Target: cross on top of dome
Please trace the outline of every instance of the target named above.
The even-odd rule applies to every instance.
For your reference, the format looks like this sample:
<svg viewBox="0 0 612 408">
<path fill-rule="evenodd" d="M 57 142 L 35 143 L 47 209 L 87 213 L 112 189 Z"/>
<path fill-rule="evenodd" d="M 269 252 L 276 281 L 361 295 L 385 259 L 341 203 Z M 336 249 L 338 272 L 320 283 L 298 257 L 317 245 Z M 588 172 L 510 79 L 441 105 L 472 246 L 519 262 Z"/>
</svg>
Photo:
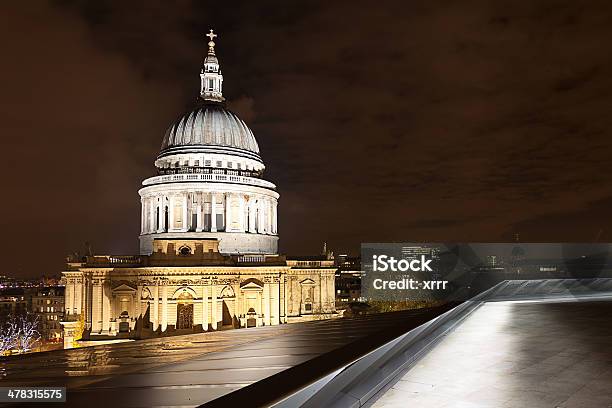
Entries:
<svg viewBox="0 0 612 408">
<path fill-rule="evenodd" d="M 210 39 L 208 43 L 208 53 L 204 61 L 204 66 L 200 73 L 201 79 L 201 83 L 200 94 L 203 99 L 208 101 L 221 102 L 225 100 L 222 95 L 222 87 L 223 77 L 219 66 L 219 62 L 215 53 L 215 42 L 213 41 L 217 36 L 211 28 L 208 34 L 204 35 Z"/>
<path fill-rule="evenodd" d="M 208 53 L 210 55 L 215 55 L 214 46 L 215 48 L 215 42 L 212 40 L 219 35 L 215 34 L 214 33 L 212 29 L 211 28 L 209 33 L 204 36 L 206 36 L 210 38 L 210 40 L 208 43 L 208 48 L 209 46 Z"/>
</svg>

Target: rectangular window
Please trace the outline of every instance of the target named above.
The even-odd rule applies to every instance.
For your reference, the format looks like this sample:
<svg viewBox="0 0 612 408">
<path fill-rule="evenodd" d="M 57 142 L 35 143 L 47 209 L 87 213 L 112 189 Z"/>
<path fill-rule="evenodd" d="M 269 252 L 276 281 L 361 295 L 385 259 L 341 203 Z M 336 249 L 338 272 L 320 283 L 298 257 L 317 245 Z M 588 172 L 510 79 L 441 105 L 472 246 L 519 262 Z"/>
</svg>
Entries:
<svg viewBox="0 0 612 408">
<path fill-rule="evenodd" d="M 217 167 L 222 167 L 222 161 L 217 161 L 216 164 Z"/>
<path fill-rule="evenodd" d="M 210 167 L 211 165 L 211 160 L 205 160 L 205 166 Z"/>
</svg>

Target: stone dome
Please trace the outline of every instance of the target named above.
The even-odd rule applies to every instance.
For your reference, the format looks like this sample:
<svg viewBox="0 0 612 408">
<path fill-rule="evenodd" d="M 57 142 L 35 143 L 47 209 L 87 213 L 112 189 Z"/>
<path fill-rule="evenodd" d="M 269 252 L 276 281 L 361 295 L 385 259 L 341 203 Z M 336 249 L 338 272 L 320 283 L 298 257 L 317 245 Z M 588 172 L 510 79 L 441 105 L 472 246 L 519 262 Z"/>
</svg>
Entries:
<svg viewBox="0 0 612 408">
<path fill-rule="evenodd" d="M 216 151 L 230 153 L 236 149 L 241 151 L 237 153 L 245 153 L 260 159 L 258 145 L 253 133 L 245 123 L 221 103 L 209 103 L 202 104 L 183 115 L 169 127 L 164 137 L 161 148 L 160 157 L 169 154 L 179 153 L 185 151 Z"/>
</svg>

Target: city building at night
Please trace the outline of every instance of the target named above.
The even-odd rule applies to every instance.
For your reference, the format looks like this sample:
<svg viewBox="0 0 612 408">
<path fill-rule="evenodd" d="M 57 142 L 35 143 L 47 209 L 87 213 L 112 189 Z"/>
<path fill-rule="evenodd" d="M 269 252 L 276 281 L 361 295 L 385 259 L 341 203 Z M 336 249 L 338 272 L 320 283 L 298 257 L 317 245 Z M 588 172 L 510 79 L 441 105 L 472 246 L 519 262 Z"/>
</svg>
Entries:
<svg viewBox="0 0 612 408">
<path fill-rule="evenodd" d="M 200 98 L 196 107 L 185 114 L 170 126 L 163 139 L 161 150 L 155 161 L 158 175 L 145 180 L 139 192 L 141 200 L 141 219 L 140 250 L 138 255 L 120 256 L 105 255 L 71 259 L 63 275 L 66 283 L 66 319 L 64 323 L 67 341 L 81 333 L 75 333 L 78 320 L 83 322 L 85 340 L 118 337 L 138 338 L 218 329 L 275 325 L 334 312 L 334 260 L 303 261 L 298 259 L 292 260 L 278 254 L 277 206 L 279 195 L 274 184 L 262 178 L 265 169 L 254 134 L 243 121 L 226 108 L 223 93 L 223 78 L 215 50 L 214 35 L 211 29 L 208 51 L 201 72 Z"/>
<path fill-rule="evenodd" d="M 32 311 L 38 318 L 40 325 L 40 334 L 45 341 L 60 341 L 62 337 L 62 328 L 60 323 L 63 319 L 64 315 L 64 287 L 58 286 L 54 287 L 47 287 L 39 289 L 32 297 Z"/>
</svg>

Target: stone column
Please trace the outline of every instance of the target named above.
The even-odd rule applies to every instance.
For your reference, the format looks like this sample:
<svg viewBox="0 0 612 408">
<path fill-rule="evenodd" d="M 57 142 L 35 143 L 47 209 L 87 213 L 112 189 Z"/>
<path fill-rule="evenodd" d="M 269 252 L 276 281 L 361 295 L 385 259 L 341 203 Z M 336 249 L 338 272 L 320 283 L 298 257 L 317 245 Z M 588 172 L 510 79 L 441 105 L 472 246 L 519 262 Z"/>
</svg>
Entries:
<svg viewBox="0 0 612 408">
<path fill-rule="evenodd" d="M 107 334 L 110 328 L 111 324 L 110 320 L 114 311 L 111 304 L 111 295 L 110 282 L 105 278 L 103 282 L 102 289 L 102 322 L 102 332 Z"/>
<path fill-rule="evenodd" d="M 217 330 L 218 319 L 217 312 L 218 307 L 217 300 L 217 290 L 216 285 L 212 285 L 211 288 L 211 304 L 212 302 L 211 324 L 212 330 Z"/>
<path fill-rule="evenodd" d="M 208 311 L 208 288 L 206 285 L 202 285 L 202 329 L 205 331 L 209 330 L 208 329 L 209 320 Z"/>
<path fill-rule="evenodd" d="M 163 232 L 164 212 L 164 199 L 163 195 L 158 197 L 157 208 L 159 209 L 158 214 L 158 225 L 157 232 L 159 233 Z"/>
<path fill-rule="evenodd" d="M 158 329 L 159 319 L 158 321 L 159 315 L 159 281 L 156 281 L 155 284 L 153 294 L 153 301 L 152 308 L 153 306 L 152 315 L 152 330 L 155 331 Z"/>
<path fill-rule="evenodd" d="M 272 292 L 274 296 L 272 305 L 271 312 L 274 316 L 274 318 L 270 320 L 272 325 L 277 325 L 281 322 L 280 319 L 280 285 L 278 282 L 274 282 L 272 288 Z"/>
<path fill-rule="evenodd" d="M 82 305 L 83 283 L 83 278 L 80 277 L 75 279 L 74 288 L 75 286 L 74 301 L 75 313 L 77 314 L 81 314 L 82 312 Z"/>
<path fill-rule="evenodd" d="M 93 289 L 92 280 L 88 278 L 84 278 L 86 290 L 85 313 L 85 326 L 87 330 L 92 330 L 93 303 L 92 304 L 93 293 Z"/>
<path fill-rule="evenodd" d="M 256 232 L 255 227 L 256 223 L 255 222 L 256 211 L 255 210 L 255 201 L 253 196 L 250 196 L 249 199 L 248 203 L 249 211 L 249 225 L 248 230 L 251 234 Z"/>
<path fill-rule="evenodd" d="M 245 223 L 245 208 L 244 195 L 240 194 L 238 197 L 239 201 L 239 231 L 241 232 L 245 232 L 246 228 Z"/>
<path fill-rule="evenodd" d="M 266 200 L 266 216 L 267 214 L 266 221 L 266 229 L 267 233 L 271 233 L 272 231 L 272 219 L 271 202 L 270 200 Z"/>
<path fill-rule="evenodd" d="M 257 294 L 257 303 L 259 306 L 257 311 L 259 315 L 264 315 L 263 295 L 262 292 L 266 291 L 265 290 L 265 288 L 261 290 L 263 291 L 258 291 Z M 263 317 L 261 320 L 263 325 L 264 320 Z M 259 323 L 256 325 L 259 326 Z"/>
<path fill-rule="evenodd" d="M 215 192 L 211 193 L 211 232 L 217 232 L 216 215 L 216 201 Z"/>
<path fill-rule="evenodd" d="M 175 201 L 174 203 L 175 197 L 171 195 L 168 198 L 169 202 L 168 206 L 169 208 L 168 215 L 169 223 L 168 227 L 168 231 L 174 231 L 176 227 L 175 222 L 175 213 L 174 215 Z"/>
<path fill-rule="evenodd" d="M 277 202 L 275 199 L 272 203 L 272 233 L 277 234 Z"/>
<path fill-rule="evenodd" d="M 66 314 L 73 314 L 72 304 L 73 302 L 72 300 L 74 296 L 73 291 L 74 293 L 74 285 L 72 284 L 73 278 L 67 278 L 66 280 L 65 297 L 65 308 Z"/>
<path fill-rule="evenodd" d="M 199 203 L 198 202 L 196 209 L 197 212 L 196 217 L 196 223 L 197 223 L 196 227 L 196 231 L 198 232 L 202 232 L 202 205 Z"/>
<path fill-rule="evenodd" d="M 263 199 L 265 200 L 262 200 L 262 204 L 263 228 L 263 232 L 266 233 L 268 232 L 268 216 L 267 199 Z"/>
<path fill-rule="evenodd" d="M 263 290 L 264 294 L 264 300 L 263 298 L 264 306 L 264 325 L 269 325 L 271 324 L 271 320 L 270 316 L 271 312 L 270 303 L 270 289 L 271 283 L 269 282 L 265 282 Z"/>
<path fill-rule="evenodd" d="M 267 201 L 265 198 L 262 202 L 262 206 L 263 212 L 262 210 L 263 218 L 263 230 L 264 234 L 269 232 L 268 215 L 268 208 Z"/>
<path fill-rule="evenodd" d="M 288 298 L 288 294 L 287 290 L 288 288 L 289 282 L 286 276 L 286 275 L 282 277 L 281 278 L 281 283 L 282 297 L 281 304 L 283 309 L 282 312 L 282 323 L 287 323 L 287 319 L 288 311 L 287 313 Z"/>
<path fill-rule="evenodd" d="M 247 292 L 240 291 L 241 307 L 241 316 L 242 314 L 245 319 L 247 318 L 248 307 L 247 300 Z M 245 328 L 246 326 L 246 320 L 245 321 Z M 241 326 L 242 328 L 242 323 Z"/>
<path fill-rule="evenodd" d="M 188 193 L 184 193 L 183 198 L 182 219 L 182 231 L 185 232 L 189 230 L 189 223 L 190 223 L 188 219 Z"/>
<path fill-rule="evenodd" d="M 155 231 L 155 199 L 154 197 L 150 197 L 148 198 L 149 206 L 149 219 L 148 232 L 150 233 L 154 233 Z"/>
<path fill-rule="evenodd" d="M 134 316 L 130 316 L 139 319 L 142 312 L 141 311 L 141 306 L 142 290 L 142 286 L 139 282 L 137 285 L 137 290 L 136 297 L 134 305 L 135 310 L 134 312 Z"/>
<path fill-rule="evenodd" d="M 102 289 L 101 282 L 98 278 L 93 280 L 92 295 L 92 333 L 100 333 L 102 329 Z"/>
<path fill-rule="evenodd" d="M 168 305 L 167 301 L 168 291 L 168 287 L 165 283 L 162 287 L 162 295 L 161 293 L 162 298 L 161 319 L 161 331 L 164 332 L 167 330 L 168 314 Z"/>
<path fill-rule="evenodd" d="M 150 206 L 150 201 L 148 197 L 145 200 L 146 207 L 145 222 L 145 229 L 144 233 L 150 233 L 150 213 L 151 215 Z"/>
<path fill-rule="evenodd" d="M 231 217 L 231 213 L 230 209 L 231 205 L 231 194 L 226 192 L 225 197 L 225 230 L 226 232 L 230 232 L 231 228 L 231 221 L 232 223 Z"/>
<path fill-rule="evenodd" d="M 264 221 L 263 212 L 263 200 L 259 199 L 261 200 L 258 200 L 258 206 L 257 233 L 261 234 L 265 232 L 264 229 L 264 224 L 263 219 Z"/>
<path fill-rule="evenodd" d="M 146 215 L 145 217 L 146 211 L 146 202 L 144 198 L 141 198 L 141 235 L 145 233 L 145 229 Z"/>
</svg>

